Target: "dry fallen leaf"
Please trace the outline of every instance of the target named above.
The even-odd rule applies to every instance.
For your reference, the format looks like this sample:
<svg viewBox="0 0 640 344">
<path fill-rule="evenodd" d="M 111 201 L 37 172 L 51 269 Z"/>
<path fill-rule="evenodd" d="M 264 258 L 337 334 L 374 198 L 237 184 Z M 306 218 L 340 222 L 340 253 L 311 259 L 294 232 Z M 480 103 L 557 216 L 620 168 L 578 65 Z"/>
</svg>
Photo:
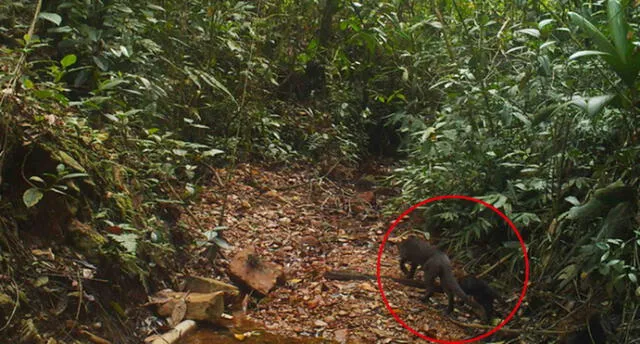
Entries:
<svg viewBox="0 0 640 344">
<path fill-rule="evenodd" d="M 178 300 L 172 312 L 171 317 L 171 326 L 173 327 L 180 323 L 184 318 L 186 313 L 187 307 L 185 299 L 181 299 L 179 300 Z"/>
<path fill-rule="evenodd" d="M 336 330 L 334 334 L 335 336 L 336 341 L 341 342 L 339 343 L 344 343 L 347 341 L 348 333 L 349 333 L 347 329 L 338 329 L 340 330 Z"/>
<path fill-rule="evenodd" d="M 359 285 L 359 287 L 363 290 L 371 292 L 377 292 L 378 290 L 372 284 L 368 282 L 364 282 Z"/>
<path fill-rule="evenodd" d="M 314 323 L 315 326 L 318 327 L 327 327 L 328 325 L 327 323 L 321 320 L 316 320 Z"/>
</svg>

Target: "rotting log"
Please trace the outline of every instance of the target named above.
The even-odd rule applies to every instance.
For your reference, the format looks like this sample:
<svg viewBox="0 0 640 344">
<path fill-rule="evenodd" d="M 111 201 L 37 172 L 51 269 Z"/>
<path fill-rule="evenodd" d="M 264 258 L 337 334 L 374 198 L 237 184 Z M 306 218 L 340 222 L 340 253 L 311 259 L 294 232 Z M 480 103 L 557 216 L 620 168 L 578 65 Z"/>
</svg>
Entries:
<svg viewBox="0 0 640 344">
<path fill-rule="evenodd" d="M 224 296 L 225 292 L 221 291 L 212 293 L 189 293 L 165 291 L 162 296 L 168 299 L 158 306 L 158 314 L 162 316 L 171 316 L 177 305 L 183 300 L 186 304 L 186 311 L 184 315 L 184 319 L 192 320 L 205 321 L 215 324 L 218 323 L 224 311 Z"/>
</svg>

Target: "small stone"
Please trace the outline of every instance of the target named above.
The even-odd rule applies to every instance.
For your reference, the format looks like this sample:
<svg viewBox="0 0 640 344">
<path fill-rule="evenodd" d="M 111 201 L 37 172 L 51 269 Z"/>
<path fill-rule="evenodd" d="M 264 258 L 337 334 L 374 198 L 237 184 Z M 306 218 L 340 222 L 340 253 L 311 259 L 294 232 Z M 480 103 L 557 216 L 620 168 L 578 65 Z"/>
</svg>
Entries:
<svg viewBox="0 0 640 344">
<path fill-rule="evenodd" d="M 321 320 L 316 320 L 314 323 L 315 326 L 318 327 L 327 327 L 328 325 L 329 324 Z"/>
</svg>

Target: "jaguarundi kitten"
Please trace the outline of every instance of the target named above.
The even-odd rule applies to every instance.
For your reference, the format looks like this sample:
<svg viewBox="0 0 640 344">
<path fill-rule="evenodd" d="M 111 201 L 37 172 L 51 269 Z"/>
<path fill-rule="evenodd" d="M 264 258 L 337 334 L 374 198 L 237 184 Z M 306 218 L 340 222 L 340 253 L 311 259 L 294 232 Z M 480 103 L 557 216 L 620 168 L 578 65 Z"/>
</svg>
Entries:
<svg viewBox="0 0 640 344">
<path fill-rule="evenodd" d="M 502 300 L 501 296 L 485 281 L 476 277 L 468 275 L 462 278 L 459 282 L 460 286 L 465 293 L 471 296 L 483 307 L 488 318 L 491 319 L 494 313 L 493 304 L 494 300 Z"/>
</svg>

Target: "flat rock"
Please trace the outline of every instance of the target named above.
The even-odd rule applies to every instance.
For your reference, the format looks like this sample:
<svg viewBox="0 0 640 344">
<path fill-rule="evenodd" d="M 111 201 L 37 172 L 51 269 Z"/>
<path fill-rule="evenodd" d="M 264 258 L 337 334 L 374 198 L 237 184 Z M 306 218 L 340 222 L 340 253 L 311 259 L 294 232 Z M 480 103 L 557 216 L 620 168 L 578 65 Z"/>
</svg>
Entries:
<svg viewBox="0 0 640 344">
<path fill-rule="evenodd" d="M 285 280 L 283 268 L 275 263 L 262 261 L 258 256 L 254 249 L 250 248 L 242 251 L 232 258 L 229 267 L 229 276 L 232 280 L 257 292 L 262 296 L 266 295 L 278 285 L 282 284 Z"/>
</svg>

